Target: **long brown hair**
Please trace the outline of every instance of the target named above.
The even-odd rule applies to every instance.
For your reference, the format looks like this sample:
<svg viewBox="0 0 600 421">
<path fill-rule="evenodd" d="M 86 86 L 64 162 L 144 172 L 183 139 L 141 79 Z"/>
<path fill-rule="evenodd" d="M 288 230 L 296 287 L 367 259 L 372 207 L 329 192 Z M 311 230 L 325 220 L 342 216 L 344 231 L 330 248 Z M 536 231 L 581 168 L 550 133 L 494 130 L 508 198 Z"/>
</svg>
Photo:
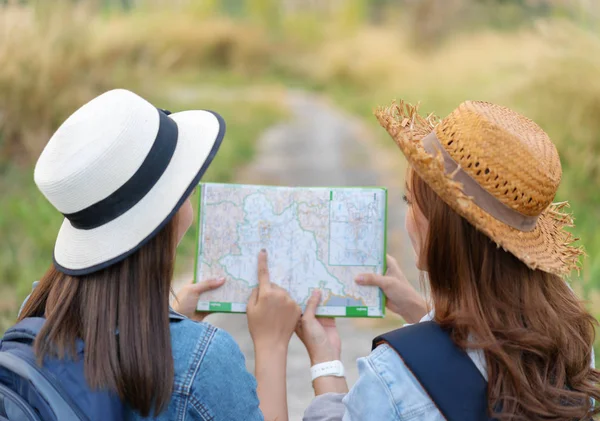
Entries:
<svg viewBox="0 0 600 421">
<path fill-rule="evenodd" d="M 63 274 L 52 265 L 33 292 L 23 309 L 20 319 L 33 316 L 46 317 L 46 321 L 35 342 L 35 351 L 39 361 L 45 356 L 61 358 L 68 356 L 75 357 L 76 339 L 82 339 L 85 345 L 84 362 L 86 378 L 91 388 L 113 390 L 125 402 L 143 416 L 160 413 L 167 407 L 171 397 L 174 374 L 169 325 L 169 300 L 170 284 L 173 273 L 177 222 L 175 218 L 145 245 L 124 260 L 98 272 L 82 276 L 71 276 Z"/>
<path fill-rule="evenodd" d="M 590 368 L 596 321 L 587 311 L 563 279 L 543 271 L 530 269 L 513 255 L 503 250 L 454 211 L 419 177 L 411 170 L 408 184 L 414 203 L 428 220 L 428 234 L 422 246 L 421 255 L 428 274 L 436 322 L 451 330 L 453 339 L 461 348 L 476 348 L 484 351 L 487 363 L 489 407 L 499 420 L 568 420 L 588 418 L 598 412 L 592 410 L 591 398 L 600 399 L 600 372 Z"/>
</svg>

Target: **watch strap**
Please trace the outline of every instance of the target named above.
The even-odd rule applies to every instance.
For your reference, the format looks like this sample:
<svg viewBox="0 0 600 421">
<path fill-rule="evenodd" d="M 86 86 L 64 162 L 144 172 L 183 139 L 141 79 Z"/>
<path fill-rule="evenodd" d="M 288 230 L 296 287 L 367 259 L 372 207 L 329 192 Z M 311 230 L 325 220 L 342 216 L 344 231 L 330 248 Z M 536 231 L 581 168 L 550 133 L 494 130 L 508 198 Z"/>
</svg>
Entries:
<svg viewBox="0 0 600 421">
<path fill-rule="evenodd" d="M 326 376 L 345 377 L 345 372 L 344 367 L 341 361 L 335 360 L 317 364 L 311 367 L 311 376 L 313 381 L 317 378 Z"/>
</svg>

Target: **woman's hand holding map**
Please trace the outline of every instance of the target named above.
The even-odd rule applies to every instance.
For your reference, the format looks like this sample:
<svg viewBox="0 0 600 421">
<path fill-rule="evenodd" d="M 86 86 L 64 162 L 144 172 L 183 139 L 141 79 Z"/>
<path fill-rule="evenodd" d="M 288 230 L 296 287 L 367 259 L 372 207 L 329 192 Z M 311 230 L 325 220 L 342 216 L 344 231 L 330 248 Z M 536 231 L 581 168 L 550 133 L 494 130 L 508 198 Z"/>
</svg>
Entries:
<svg viewBox="0 0 600 421">
<path fill-rule="evenodd" d="M 211 312 L 201 311 L 197 311 L 196 308 L 201 294 L 221 287 L 225 282 L 225 277 L 213 278 L 196 283 L 192 282 L 183 286 L 177 294 L 172 306 L 175 311 L 182 314 L 195 321 L 201 322 Z"/>
<path fill-rule="evenodd" d="M 305 346 L 309 355 L 311 366 L 332 361 L 339 361 L 341 358 L 341 341 L 337 330 L 335 318 L 326 317 L 317 317 L 315 313 L 321 298 L 321 291 L 315 289 L 307 303 L 306 308 L 296 330 L 296 333 Z M 326 376 L 317 378 L 313 382 L 316 396 L 326 392 L 344 393 L 348 393 L 348 386 L 345 377 L 335 377 Z"/>
<path fill-rule="evenodd" d="M 367 273 L 359 275 L 355 280 L 357 284 L 362 285 L 376 286 L 382 289 L 386 297 L 386 306 L 395 313 L 400 315 L 409 323 L 418 323 L 427 313 L 427 304 L 421 295 L 406 278 L 395 258 L 387 254 L 387 271 L 385 275 L 380 275 L 372 273 Z"/>
</svg>

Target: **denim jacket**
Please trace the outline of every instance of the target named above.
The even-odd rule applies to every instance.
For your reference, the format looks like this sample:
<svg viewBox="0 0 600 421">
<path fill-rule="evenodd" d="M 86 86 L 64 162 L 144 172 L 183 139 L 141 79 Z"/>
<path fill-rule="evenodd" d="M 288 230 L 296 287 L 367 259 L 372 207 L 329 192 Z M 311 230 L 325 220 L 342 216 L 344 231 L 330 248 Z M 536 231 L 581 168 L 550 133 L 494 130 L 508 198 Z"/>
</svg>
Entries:
<svg viewBox="0 0 600 421">
<path fill-rule="evenodd" d="M 358 359 L 359 379 L 347 394 L 328 393 L 316 397 L 311 403 L 305 412 L 303 421 L 351 421 L 374 420 L 399 421 L 445 421 L 445 419 L 423 388 L 395 351 L 386 344 L 382 344 L 372 351 L 369 356 Z M 487 381 L 487 369 L 483 350 L 466 350 L 469 356 Z M 433 320 L 433 312 L 424 317 L 420 321 Z M 594 355 L 592 350 L 591 366 L 594 367 Z"/>
<path fill-rule="evenodd" d="M 125 419 L 130 420 L 191 421 L 226 421 L 235 420 L 264 421 L 263 415 L 259 408 L 259 402 L 256 390 L 257 384 L 254 376 L 247 371 L 244 357 L 238 345 L 229 334 L 207 323 L 199 323 L 186 319 L 170 323 L 172 349 L 175 375 L 173 393 L 167 410 L 155 417 L 143 418 L 132 410 L 127 411 Z"/>
<path fill-rule="evenodd" d="M 351 421 L 374 420 L 399 421 L 417 420 L 428 421 L 446 421 L 417 380 L 394 350 L 386 344 L 381 344 L 366 357 L 358 359 L 359 379 L 347 394 L 341 394 L 329 393 L 318 396 L 313 400 L 305 412 L 303 421 Z M 468 353 L 482 373 L 486 374 L 476 353 Z M 424 317 L 421 321 L 432 320 L 432 313 Z"/>
<path fill-rule="evenodd" d="M 171 321 L 170 326 L 172 351 L 174 367 L 174 384 L 171 400 L 166 410 L 156 416 L 143 418 L 136 411 L 127 408 L 123 417 L 127 420 L 192 421 L 230 421 L 235 420 L 264 421 L 257 394 L 257 384 L 254 376 L 247 371 L 244 357 L 238 345 L 228 333 L 207 323 L 198 323 L 181 316 L 183 320 Z"/>
<path fill-rule="evenodd" d="M 303 421 L 352 421 L 375 420 L 398 421 L 418 420 L 423 421 L 446 421 L 430 398 L 393 349 L 384 344 L 379 346 L 367 357 L 358 359 L 359 378 L 348 394 L 341 394 L 329 393 L 318 396 L 313 400 L 305 412 Z"/>
</svg>

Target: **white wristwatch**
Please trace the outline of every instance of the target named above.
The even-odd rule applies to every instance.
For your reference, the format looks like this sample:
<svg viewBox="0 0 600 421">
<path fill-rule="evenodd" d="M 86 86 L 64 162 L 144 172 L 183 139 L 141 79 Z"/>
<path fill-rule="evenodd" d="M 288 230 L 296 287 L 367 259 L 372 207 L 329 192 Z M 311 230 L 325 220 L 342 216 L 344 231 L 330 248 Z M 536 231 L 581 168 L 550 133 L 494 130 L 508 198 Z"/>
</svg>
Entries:
<svg viewBox="0 0 600 421">
<path fill-rule="evenodd" d="M 345 375 L 344 367 L 341 361 L 337 360 L 321 363 L 317 364 L 311 367 L 311 374 L 313 382 L 317 378 L 327 376 L 344 377 Z"/>
</svg>

